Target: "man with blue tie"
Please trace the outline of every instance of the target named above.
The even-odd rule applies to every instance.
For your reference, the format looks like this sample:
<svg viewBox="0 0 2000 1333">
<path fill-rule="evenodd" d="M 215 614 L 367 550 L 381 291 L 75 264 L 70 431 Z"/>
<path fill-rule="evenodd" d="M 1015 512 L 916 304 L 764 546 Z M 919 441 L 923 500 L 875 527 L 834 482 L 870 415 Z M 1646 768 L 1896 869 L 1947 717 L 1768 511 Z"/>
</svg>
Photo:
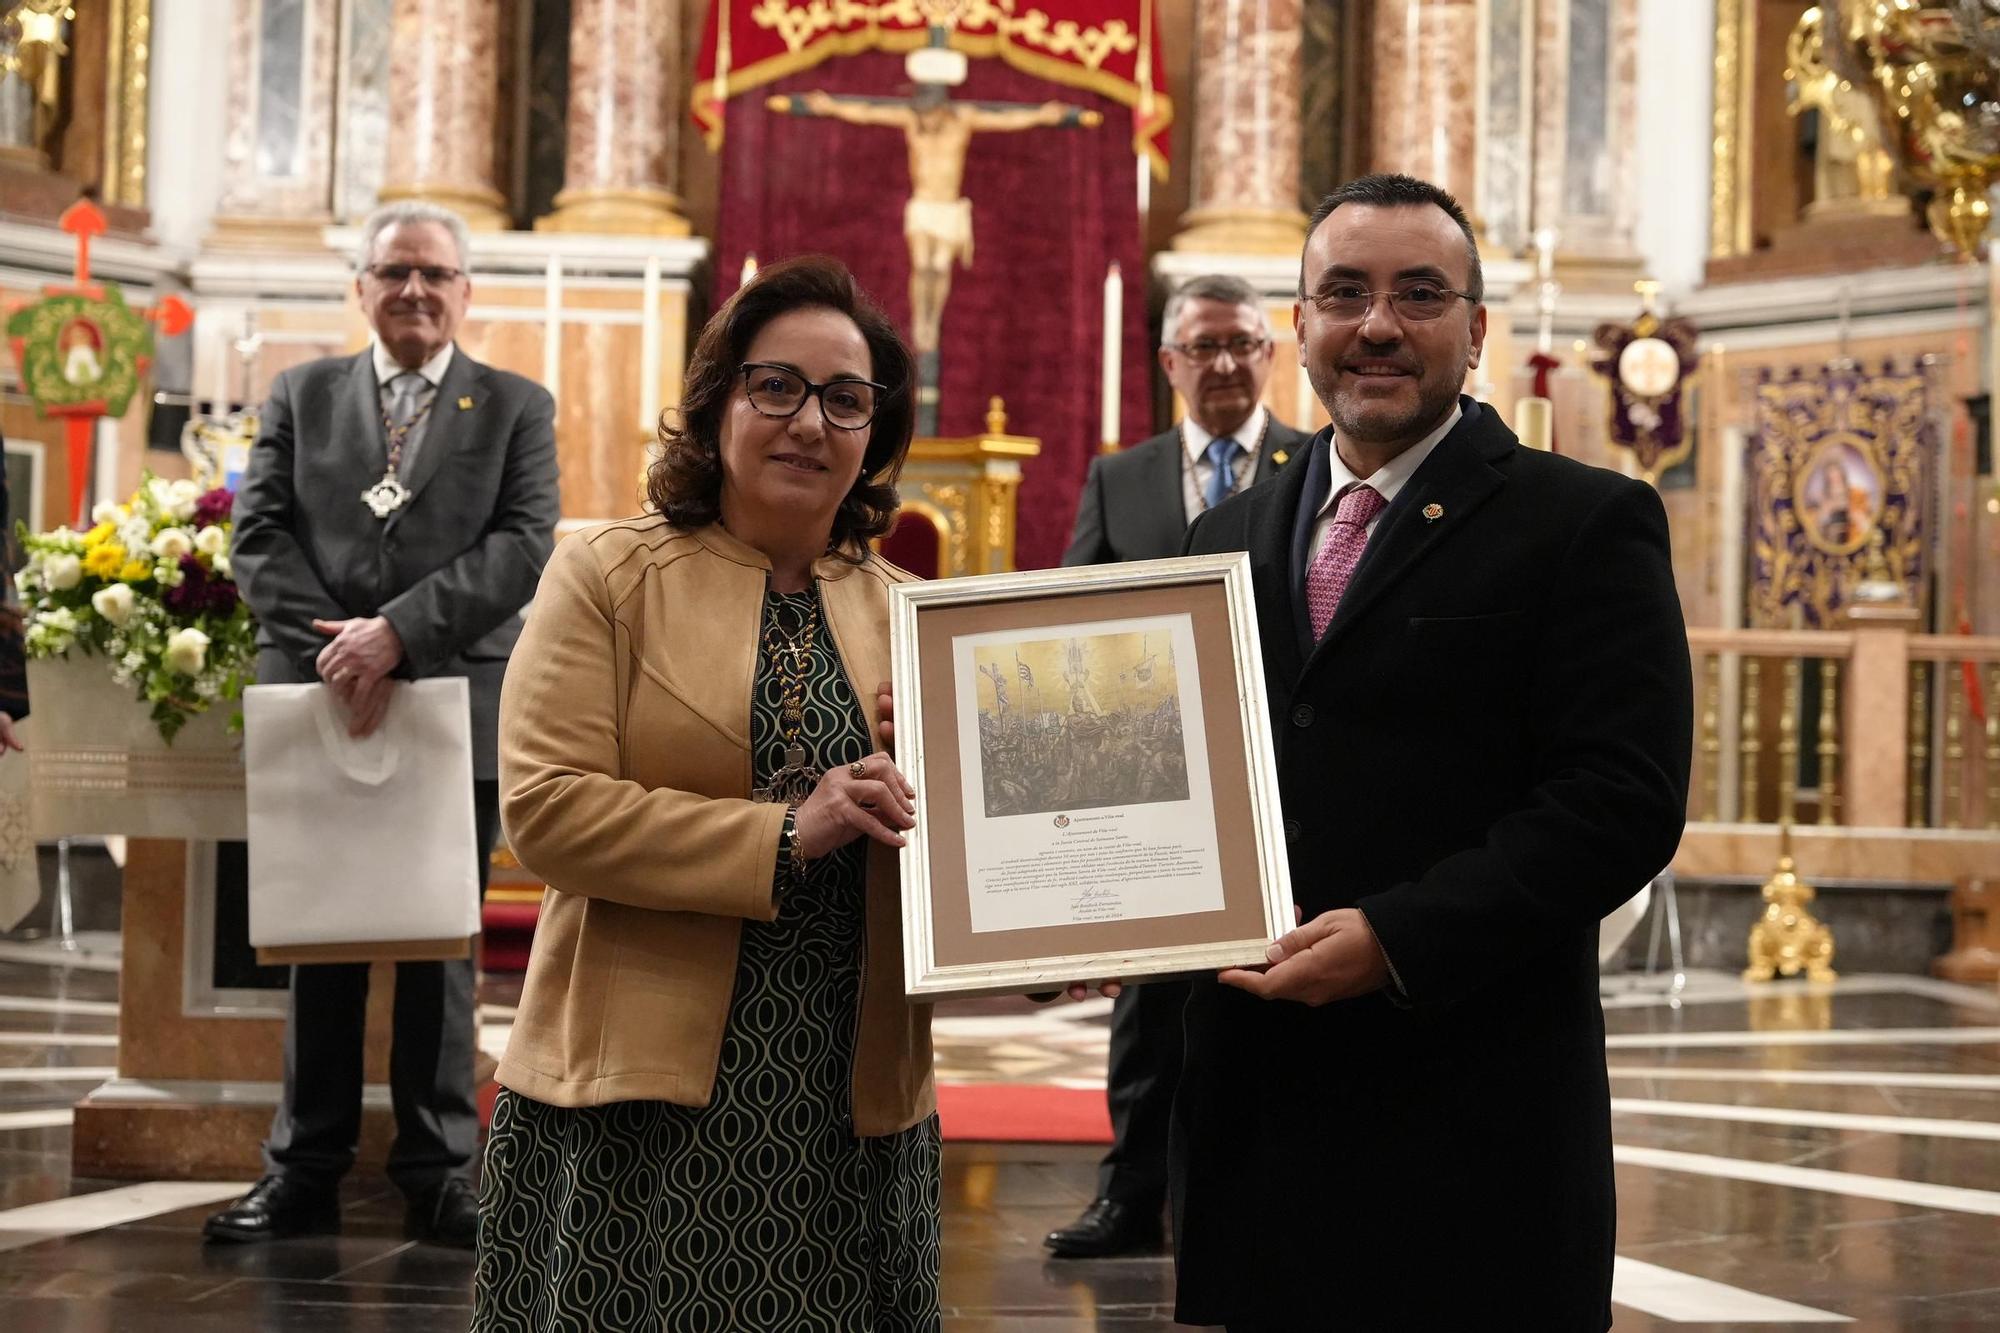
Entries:
<svg viewBox="0 0 2000 1333">
<path fill-rule="evenodd" d="M 1276 419 L 1260 401 L 1273 364 L 1273 341 L 1262 298 L 1247 282 L 1229 275 L 1194 277 L 1171 295 L 1163 313 L 1160 365 L 1188 412 L 1172 430 L 1093 461 L 1081 498 L 1065 567 L 1177 556 L 1189 523 L 1238 492 L 1277 473 L 1309 438 Z M 1186 996 L 1185 982 L 1170 980 L 1126 987 L 1114 1004 L 1107 1085 L 1115 1142 L 1101 1165 L 1097 1196 L 1074 1223 L 1050 1233 L 1043 1243 L 1059 1258 L 1097 1257 L 1159 1248 L 1166 1186 L 1167 1127 L 1181 1063 L 1181 1012 Z"/>
</svg>

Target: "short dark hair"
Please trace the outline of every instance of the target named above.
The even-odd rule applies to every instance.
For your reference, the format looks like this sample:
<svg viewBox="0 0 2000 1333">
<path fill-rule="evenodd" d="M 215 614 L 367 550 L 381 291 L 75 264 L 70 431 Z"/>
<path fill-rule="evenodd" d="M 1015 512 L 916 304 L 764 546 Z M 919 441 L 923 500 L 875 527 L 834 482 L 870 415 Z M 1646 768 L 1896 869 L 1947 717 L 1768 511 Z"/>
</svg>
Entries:
<svg viewBox="0 0 2000 1333">
<path fill-rule="evenodd" d="M 1347 182 L 1323 197 L 1310 216 L 1306 236 L 1307 244 L 1318 227 L 1333 211 L 1346 204 L 1361 204 L 1382 207 L 1436 206 L 1450 218 L 1465 236 L 1469 263 L 1468 292 L 1473 305 L 1484 301 L 1483 271 L 1475 231 L 1466 210 L 1452 194 L 1433 183 L 1399 173 L 1375 173 Z M 1301 300 L 1305 297 L 1303 246 L 1298 290 Z"/>
<path fill-rule="evenodd" d="M 899 333 L 839 260 L 823 255 L 808 255 L 769 264 L 738 290 L 704 326 L 691 354 L 680 406 L 664 415 L 657 428 L 661 453 L 648 469 L 646 485 L 648 503 L 678 527 L 693 529 L 718 520 L 723 479 L 720 449 L 721 425 L 743 361 L 758 333 L 776 317 L 798 309 L 823 308 L 843 314 L 856 324 L 870 349 L 872 378 L 887 388 L 879 399 L 860 473 L 835 515 L 829 548 L 859 559 L 868 540 L 888 532 L 900 505 L 895 485 L 914 435 L 914 359 Z"/>
</svg>

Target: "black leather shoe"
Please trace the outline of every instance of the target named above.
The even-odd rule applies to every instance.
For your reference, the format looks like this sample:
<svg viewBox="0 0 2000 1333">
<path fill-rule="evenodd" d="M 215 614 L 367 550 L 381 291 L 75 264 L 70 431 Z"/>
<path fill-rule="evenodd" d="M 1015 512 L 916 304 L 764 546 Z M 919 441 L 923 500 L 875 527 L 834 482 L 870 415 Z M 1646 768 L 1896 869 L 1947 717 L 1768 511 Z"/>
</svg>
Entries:
<svg viewBox="0 0 2000 1333">
<path fill-rule="evenodd" d="M 1047 1235 L 1043 1243 L 1057 1258 L 1093 1258 L 1142 1253 L 1159 1253 L 1164 1247 L 1163 1230 L 1158 1209 L 1145 1210 L 1105 1197 L 1099 1197 L 1090 1203 L 1076 1221 Z"/>
<path fill-rule="evenodd" d="M 437 1187 L 410 1197 L 406 1217 L 406 1233 L 412 1238 L 461 1249 L 471 1249 L 475 1246 L 478 1215 L 477 1199 L 469 1182 L 461 1178 L 450 1178 Z"/>
<path fill-rule="evenodd" d="M 259 1180 L 249 1193 L 226 1209 L 209 1217 L 202 1232 L 208 1240 L 235 1242 L 259 1242 L 294 1236 L 338 1232 L 340 1223 L 337 1193 L 331 1189 L 309 1184 L 281 1175 L 269 1175 Z"/>
</svg>

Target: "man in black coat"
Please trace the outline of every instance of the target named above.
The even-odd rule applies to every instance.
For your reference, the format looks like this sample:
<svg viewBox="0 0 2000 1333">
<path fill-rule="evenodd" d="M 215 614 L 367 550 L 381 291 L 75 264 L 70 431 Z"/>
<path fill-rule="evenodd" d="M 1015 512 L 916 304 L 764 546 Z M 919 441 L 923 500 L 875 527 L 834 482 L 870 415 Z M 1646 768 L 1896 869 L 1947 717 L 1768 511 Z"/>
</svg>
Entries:
<svg viewBox="0 0 2000 1333">
<path fill-rule="evenodd" d="M 1091 462 L 1072 537 L 1062 563 L 1071 566 L 1173 557 L 1180 552 L 1188 524 L 1214 504 L 1276 474 L 1310 438 L 1279 421 L 1260 401 L 1272 367 L 1272 338 L 1262 296 L 1247 282 L 1225 274 L 1194 277 L 1172 293 L 1163 311 L 1160 365 L 1188 410 L 1184 419 L 1168 432 Z M 1125 987 L 1114 1003 L 1106 1088 L 1115 1141 L 1101 1164 L 1096 1196 L 1076 1220 L 1046 1236 L 1044 1243 L 1058 1258 L 1090 1258 L 1159 1249 L 1167 1185 L 1167 1136 L 1182 1054 L 1181 1018 L 1187 983 L 1172 979 Z"/>
<path fill-rule="evenodd" d="M 1245 1331 L 1529 1329 L 1542 1333 L 1600 1333 L 1609 1326 L 1615 1216 L 1608 1091 L 1595 969 L 1598 920 L 1671 859 L 1683 827 L 1693 725 L 1690 668 L 1661 501 L 1648 485 L 1522 447 L 1492 410 L 1458 393 L 1483 344 L 1482 280 L 1471 226 L 1449 194 L 1409 177 L 1371 176 L 1334 191 L 1312 217 L 1296 314 L 1303 362 L 1334 423 L 1280 479 L 1207 513 L 1188 534 L 1189 553 L 1250 552 L 1293 886 L 1304 924 L 1273 947 L 1269 966 L 1196 981 L 1186 1011 L 1187 1053 L 1172 1135 L 1179 1319 Z"/>
</svg>

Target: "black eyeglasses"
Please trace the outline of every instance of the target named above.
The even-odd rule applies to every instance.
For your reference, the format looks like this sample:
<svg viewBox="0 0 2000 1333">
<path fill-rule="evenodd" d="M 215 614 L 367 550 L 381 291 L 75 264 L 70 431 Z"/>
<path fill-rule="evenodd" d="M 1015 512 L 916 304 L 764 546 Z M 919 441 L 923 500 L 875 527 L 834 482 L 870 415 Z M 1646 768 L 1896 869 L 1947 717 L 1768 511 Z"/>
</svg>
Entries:
<svg viewBox="0 0 2000 1333">
<path fill-rule="evenodd" d="M 1387 299 L 1394 314 L 1403 321 L 1426 322 L 1441 317 L 1456 297 L 1473 303 L 1477 299 L 1470 293 L 1448 288 L 1439 283 L 1415 281 L 1387 291 L 1371 291 L 1359 282 L 1337 282 L 1323 285 L 1313 297 L 1315 306 L 1332 320 L 1341 323 L 1358 323 L 1366 319 L 1378 297 Z"/>
<path fill-rule="evenodd" d="M 366 271 L 380 282 L 399 287 L 405 285 L 413 274 L 418 275 L 427 287 L 441 287 L 463 276 L 464 270 L 453 267 L 399 263 L 370 265 Z"/>
<path fill-rule="evenodd" d="M 1225 350 L 1235 362 L 1246 362 L 1262 356 L 1269 350 L 1271 343 L 1268 338 L 1237 335 L 1226 340 L 1200 339 L 1187 343 L 1170 343 L 1165 345 L 1202 365 L 1213 363 Z"/>
<path fill-rule="evenodd" d="M 788 367 L 767 363 L 744 363 L 739 372 L 744 378 L 746 395 L 752 407 L 764 416 L 782 419 L 796 415 L 810 397 L 818 397 L 825 420 L 837 428 L 855 430 L 869 425 L 881 400 L 888 392 L 887 386 L 856 378 L 837 379 L 824 384 L 813 383 Z"/>
</svg>

